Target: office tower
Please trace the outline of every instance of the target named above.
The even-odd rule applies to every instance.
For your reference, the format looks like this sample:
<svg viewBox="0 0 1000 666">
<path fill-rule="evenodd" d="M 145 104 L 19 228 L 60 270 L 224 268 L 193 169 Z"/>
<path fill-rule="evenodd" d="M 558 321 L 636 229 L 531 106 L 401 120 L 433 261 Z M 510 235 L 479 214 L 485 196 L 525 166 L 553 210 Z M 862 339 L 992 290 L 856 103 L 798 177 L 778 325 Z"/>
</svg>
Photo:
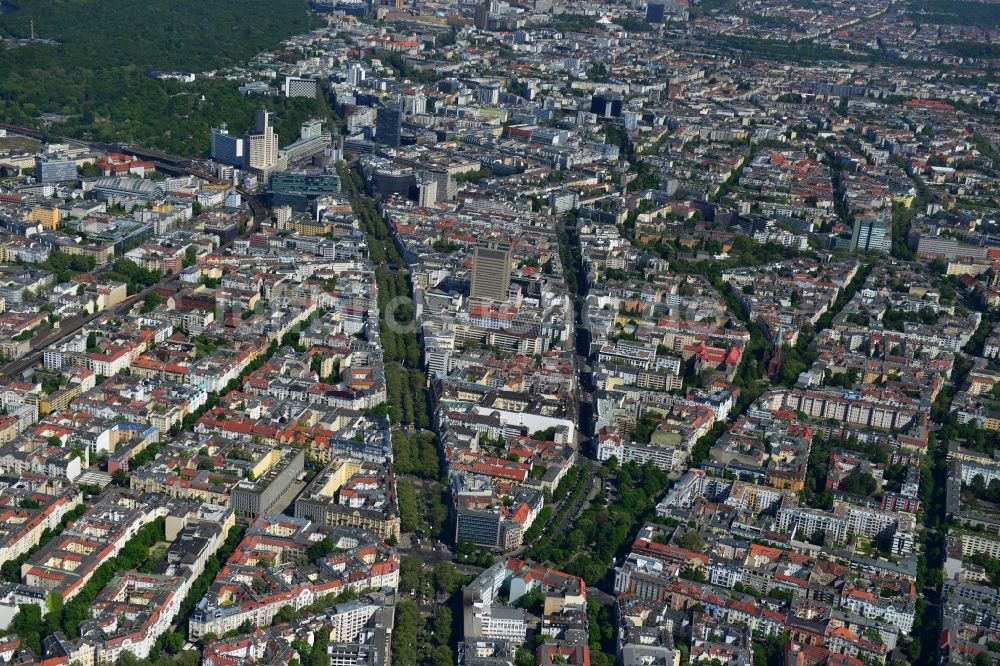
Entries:
<svg viewBox="0 0 1000 666">
<path fill-rule="evenodd" d="M 310 97 L 315 98 L 317 91 L 317 81 L 313 79 L 289 76 L 284 80 L 283 90 L 284 96 L 288 98 L 299 97 Z"/>
<path fill-rule="evenodd" d="M 479 241 L 475 247 L 474 252 L 470 298 L 474 300 L 481 300 L 497 302 L 506 302 L 510 283 L 512 251 L 510 243 L 495 241 Z"/>
<path fill-rule="evenodd" d="M 652 2 L 647 5 L 646 14 L 646 22 L 654 24 L 659 24 L 664 22 L 665 8 L 665 3 L 656 3 Z"/>
<path fill-rule="evenodd" d="M 402 95 L 404 113 L 416 115 L 426 114 L 427 98 L 419 91 L 412 91 Z"/>
<path fill-rule="evenodd" d="M 214 161 L 233 166 L 242 167 L 245 162 L 245 145 L 243 139 L 230 135 L 227 123 L 222 123 L 220 127 L 211 129 L 211 156 Z"/>
<path fill-rule="evenodd" d="M 444 170 L 426 170 L 417 173 L 415 181 L 419 202 L 421 196 L 432 197 L 431 204 L 453 199 L 456 195 L 458 190 L 457 184 L 449 173 Z M 426 194 L 419 188 L 426 187 Z M 434 184 L 430 185 L 431 180 Z"/>
<path fill-rule="evenodd" d="M 255 133 L 246 135 L 246 162 L 248 167 L 252 169 L 265 170 L 274 166 L 278 163 L 278 136 L 270 125 L 270 113 L 266 110 L 259 110 L 256 116 Z"/>
<path fill-rule="evenodd" d="M 480 85 L 478 89 L 478 98 L 480 103 L 486 105 L 497 105 L 499 102 L 500 86 L 497 82 L 491 81 Z"/>
<path fill-rule="evenodd" d="M 78 176 L 77 174 L 76 161 L 63 154 L 55 154 L 45 157 L 40 157 L 36 159 L 36 178 L 40 184 L 50 184 L 76 180 Z"/>
<path fill-rule="evenodd" d="M 891 248 L 891 221 L 887 218 L 876 218 L 868 217 L 855 219 L 852 232 L 851 245 L 852 252 L 889 252 Z"/>
<path fill-rule="evenodd" d="M 377 112 L 376 123 L 376 130 L 375 139 L 379 143 L 398 148 L 401 144 L 401 129 L 402 113 L 398 102 L 394 102 L 389 105 L 379 108 Z"/>
<path fill-rule="evenodd" d="M 351 63 L 348 67 L 346 77 L 346 81 L 351 85 L 356 86 L 361 84 L 365 80 L 366 76 L 365 70 L 362 64 L 358 63 Z"/>
<path fill-rule="evenodd" d="M 273 214 L 279 229 L 285 228 L 284 226 L 292 217 L 293 212 L 291 207 L 286 205 L 278 205 L 273 208 Z"/>
<path fill-rule="evenodd" d="M 475 7 L 474 22 L 475 28 L 479 30 L 486 30 L 488 27 L 489 16 L 490 10 L 488 1 L 483 1 Z"/>
<path fill-rule="evenodd" d="M 534 100 L 537 93 L 538 87 L 538 82 L 532 78 L 531 80 L 527 81 L 525 85 L 525 98 L 530 101 Z"/>
<path fill-rule="evenodd" d="M 592 96 L 591 111 L 600 117 L 617 117 L 621 115 L 622 109 L 622 98 L 620 94 L 607 91 L 599 91 Z"/>
<path fill-rule="evenodd" d="M 305 211 L 318 197 L 336 195 L 341 191 L 341 184 L 339 176 L 335 173 L 311 171 L 278 171 L 270 174 L 269 189 L 272 205 L 277 206 L 287 205 L 297 211 Z"/>
<path fill-rule="evenodd" d="M 265 133 L 270 126 L 270 112 L 266 109 L 259 109 L 255 115 L 255 129 L 256 133 Z"/>
<path fill-rule="evenodd" d="M 417 178 L 418 201 L 418 205 L 422 207 L 430 207 L 436 204 L 437 198 L 438 183 L 436 177 L 432 174 L 422 174 Z"/>
<path fill-rule="evenodd" d="M 324 149 L 324 159 L 329 164 L 335 163 L 340 160 L 344 159 L 344 136 L 337 134 L 332 137 L 331 144 Z"/>
<path fill-rule="evenodd" d="M 623 125 L 626 130 L 632 131 L 637 129 L 639 114 L 635 112 L 623 112 L 622 117 Z"/>
</svg>

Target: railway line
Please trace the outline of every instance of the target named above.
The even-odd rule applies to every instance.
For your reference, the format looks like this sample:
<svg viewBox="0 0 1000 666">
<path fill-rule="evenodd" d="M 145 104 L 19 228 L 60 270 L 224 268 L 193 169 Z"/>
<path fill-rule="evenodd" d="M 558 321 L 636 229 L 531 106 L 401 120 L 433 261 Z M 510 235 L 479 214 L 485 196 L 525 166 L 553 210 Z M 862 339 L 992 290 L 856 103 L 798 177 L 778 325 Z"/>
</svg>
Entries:
<svg viewBox="0 0 1000 666">
<path fill-rule="evenodd" d="M 45 350 L 66 340 L 77 333 L 90 322 L 103 315 L 124 313 L 158 287 L 171 285 L 177 279 L 175 275 L 168 275 L 155 284 L 145 288 L 112 307 L 90 315 L 74 317 L 59 322 L 59 328 L 49 329 L 45 334 L 31 338 L 31 352 L 0 366 L 0 378 L 14 379 L 43 359 Z M 54 138 L 107 151 L 123 151 L 154 163 L 157 170 L 176 175 L 193 175 L 213 183 L 221 183 L 219 179 L 192 167 L 190 160 L 147 149 L 141 149 L 125 145 L 93 144 L 62 137 L 54 137 L 32 129 L 0 123 L 0 129 L 37 139 Z M 243 236 L 258 232 L 267 214 L 268 208 L 255 193 L 239 186 L 237 190 L 251 208 L 251 221 Z M 230 243 L 223 243 L 219 249 L 227 248 Z"/>
</svg>

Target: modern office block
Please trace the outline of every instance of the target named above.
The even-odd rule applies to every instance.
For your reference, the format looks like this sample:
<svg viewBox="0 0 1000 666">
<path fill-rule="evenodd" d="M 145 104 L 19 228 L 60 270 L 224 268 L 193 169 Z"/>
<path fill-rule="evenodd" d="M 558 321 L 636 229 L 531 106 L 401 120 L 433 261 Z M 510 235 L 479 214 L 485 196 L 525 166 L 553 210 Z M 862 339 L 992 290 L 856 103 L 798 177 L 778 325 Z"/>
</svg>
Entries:
<svg viewBox="0 0 1000 666">
<path fill-rule="evenodd" d="M 418 198 L 418 205 L 422 207 L 429 207 L 435 205 L 437 201 L 437 180 L 433 178 L 421 178 L 417 180 Z"/>
<path fill-rule="evenodd" d="M 878 219 L 868 218 L 855 220 L 851 242 L 851 251 L 856 252 L 889 252 L 891 248 L 891 222 L 887 219 Z"/>
<path fill-rule="evenodd" d="M 284 80 L 283 91 L 284 96 L 288 98 L 301 97 L 310 97 L 315 98 L 317 93 L 317 81 L 313 79 L 289 76 Z"/>
<path fill-rule="evenodd" d="M 494 241 L 480 241 L 474 249 L 472 279 L 470 297 L 475 300 L 502 302 L 506 301 L 510 282 L 512 252 L 510 243 Z"/>
<path fill-rule="evenodd" d="M 591 108 L 591 112 L 601 117 L 617 117 L 621 115 L 622 111 L 622 98 L 620 94 L 607 91 L 601 91 L 596 93 L 592 97 Z"/>
<path fill-rule="evenodd" d="M 74 160 L 64 156 L 56 155 L 51 157 L 39 158 L 36 159 L 36 177 L 38 181 L 43 184 L 50 184 L 75 180 L 77 176 L 76 162 Z"/>
<path fill-rule="evenodd" d="M 296 171 L 279 171 L 270 175 L 269 188 L 273 206 L 287 205 L 298 211 L 303 211 L 307 209 L 311 201 L 320 196 L 337 195 L 341 190 L 341 184 L 339 176 L 335 173 Z"/>
<path fill-rule="evenodd" d="M 245 146 L 243 138 L 230 135 L 227 124 L 223 123 L 220 127 L 211 129 L 211 154 L 213 161 L 232 166 L 243 167 L 245 160 Z"/>
<path fill-rule="evenodd" d="M 397 103 L 379 108 L 377 112 L 376 125 L 375 140 L 379 143 L 398 148 L 401 144 L 401 134 L 402 112 Z"/>
</svg>

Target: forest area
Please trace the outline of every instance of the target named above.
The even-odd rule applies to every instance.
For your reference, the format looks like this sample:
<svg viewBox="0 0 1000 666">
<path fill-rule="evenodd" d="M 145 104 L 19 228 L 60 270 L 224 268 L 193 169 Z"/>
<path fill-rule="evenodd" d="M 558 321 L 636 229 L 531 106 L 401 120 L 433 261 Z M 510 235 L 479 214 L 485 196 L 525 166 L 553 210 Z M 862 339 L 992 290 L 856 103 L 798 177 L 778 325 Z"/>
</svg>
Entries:
<svg viewBox="0 0 1000 666">
<path fill-rule="evenodd" d="M 274 112 L 281 141 L 288 144 L 297 137 L 299 124 L 308 117 L 330 115 L 322 98 L 245 97 L 238 91 L 236 82 L 203 77 L 189 84 L 150 78 L 151 71 L 209 72 L 242 63 L 264 50 L 274 49 L 285 39 L 314 27 L 306 0 L 182 0 L 117 0 L 112 14 L 102 0 L 16 0 L 9 12 L 0 16 L 0 38 L 28 39 L 32 20 L 36 37 L 47 41 L 0 49 L 0 121 L 42 128 L 41 115 L 47 113 L 63 116 L 48 127 L 53 134 L 106 142 L 126 142 L 186 155 L 202 154 L 209 148 L 209 129 L 225 121 L 238 132 L 251 127 L 255 110 L 263 105 Z"/>
</svg>

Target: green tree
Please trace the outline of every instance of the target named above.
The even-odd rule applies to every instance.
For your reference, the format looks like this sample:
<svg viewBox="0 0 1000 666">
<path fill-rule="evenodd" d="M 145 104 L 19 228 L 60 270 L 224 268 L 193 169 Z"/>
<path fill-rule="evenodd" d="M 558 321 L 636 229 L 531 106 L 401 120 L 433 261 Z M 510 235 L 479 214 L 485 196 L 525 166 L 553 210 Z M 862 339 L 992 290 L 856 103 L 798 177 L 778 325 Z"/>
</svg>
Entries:
<svg viewBox="0 0 1000 666">
<path fill-rule="evenodd" d="M 334 551 L 335 547 L 331 539 L 325 536 L 323 539 L 317 542 L 308 548 L 306 555 L 309 561 L 314 561 L 325 557 Z"/>
<path fill-rule="evenodd" d="M 165 651 L 171 654 L 179 654 L 184 647 L 185 641 L 184 635 L 176 631 L 169 631 L 162 638 L 162 646 Z"/>
<path fill-rule="evenodd" d="M 19 0 L 17 13 L 0 15 L 0 31 L 5 36 L 28 36 L 30 20 L 44 26 L 43 36 L 59 41 L 60 48 L 0 49 L 0 119 L 31 126 L 40 112 L 51 111 L 68 116 L 51 129 L 58 135 L 83 136 L 99 141 L 157 147 L 176 154 L 198 155 L 208 150 L 209 127 L 219 122 L 221 112 L 234 127 L 251 127 L 255 108 L 263 105 L 275 112 L 280 136 L 295 136 L 302 121 L 310 117 L 333 115 L 322 99 L 246 98 L 229 81 L 201 80 L 190 83 L 156 80 L 147 74 L 155 69 L 201 71 L 222 68 L 243 62 L 262 50 L 272 50 L 285 38 L 308 31 L 312 22 L 301 0 L 247 0 L 243 2 L 186 0 L 167 3 L 124 3 L 115 5 L 114 20 L 107 20 L 101 0 L 57 1 Z M 167 27 L 130 36 L 130 57 L 107 52 L 106 45 L 120 37 L 120 26 L 145 24 Z"/>
<path fill-rule="evenodd" d="M 43 633 L 43 626 L 41 610 L 36 604 L 19 604 L 18 611 L 11 623 L 10 630 L 20 638 L 22 644 L 36 654 L 41 655 L 41 637 Z"/>
<path fill-rule="evenodd" d="M 452 651 L 447 645 L 440 645 L 435 647 L 432 654 L 432 660 L 433 666 L 451 666 L 455 663 Z"/>
<path fill-rule="evenodd" d="M 434 642 L 438 645 L 448 646 L 452 632 L 453 616 L 449 606 L 439 606 L 434 621 Z"/>
<path fill-rule="evenodd" d="M 539 589 L 527 593 L 517 600 L 517 604 L 528 611 L 537 615 L 541 615 L 544 606 L 545 594 Z"/>
<path fill-rule="evenodd" d="M 407 599 L 397 604 L 395 612 L 395 623 L 392 646 L 394 666 L 417 666 L 417 641 L 419 621 L 419 612 L 415 602 Z"/>
<path fill-rule="evenodd" d="M 124 487 L 129 487 L 129 477 L 127 473 L 122 469 L 117 469 L 112 475 L 112 481 L 116 486 L 126 488 Z"/>
<path fill-rule="evenodd" d="M 157 291 L 153 290 L 146 295 L 141 311 L 144 313 L 150 313 L 163 303 L 163 299 Z"/>
<path fill-rule="evenodd" d="M 285 605 L 281 607 L 275 616 L 273 622 L 277 624 L 289 623 L 297 619 L 297 613 L 293 607 Z"/>
<path fill-rule="evenodd" d="M 529 650 L 520 646 L 516 651 L 515 656 L 515 666 L 535 666 L 535 655 Z"/>
<path fill-rule="evenodd" d="M 400 515 L 400 525 L 403 532 L 410 532 L 416 529 L 418 525 L 417 501 L 412 483 L 406 479 L 397 479 L 397 498 Z"/>
<path fill-rule="evenodd" d="M 438 562 L 434 568 L 434 578 L 435 586 L 438 591 L 451 595 L 457 590 L 460 584 L 458 575 L 454 565 L 449 562 Z"/>
<path fill-rule="evenodd" d="M 197 249 L 195 245 L 190 245 L 185 249 L 185 253 L 183 261 L 183 267 L 189 267 L 195 265 L 197 262 Z"/>
<path fill-rule="evenodd" d="M 707 546 L 705 539 L 696 531 L 692 530 L 683 533 L 675 539 L 678 546 L 696 552 L 704 552 Z"/>
<path fill-rule="evenodd" d="M 856 470 L 840 481 L 837 488 L 842 492 L 868 496 L 873 494 L 878 487 L 878 483 L 873 477 Z"/>
</svg>

